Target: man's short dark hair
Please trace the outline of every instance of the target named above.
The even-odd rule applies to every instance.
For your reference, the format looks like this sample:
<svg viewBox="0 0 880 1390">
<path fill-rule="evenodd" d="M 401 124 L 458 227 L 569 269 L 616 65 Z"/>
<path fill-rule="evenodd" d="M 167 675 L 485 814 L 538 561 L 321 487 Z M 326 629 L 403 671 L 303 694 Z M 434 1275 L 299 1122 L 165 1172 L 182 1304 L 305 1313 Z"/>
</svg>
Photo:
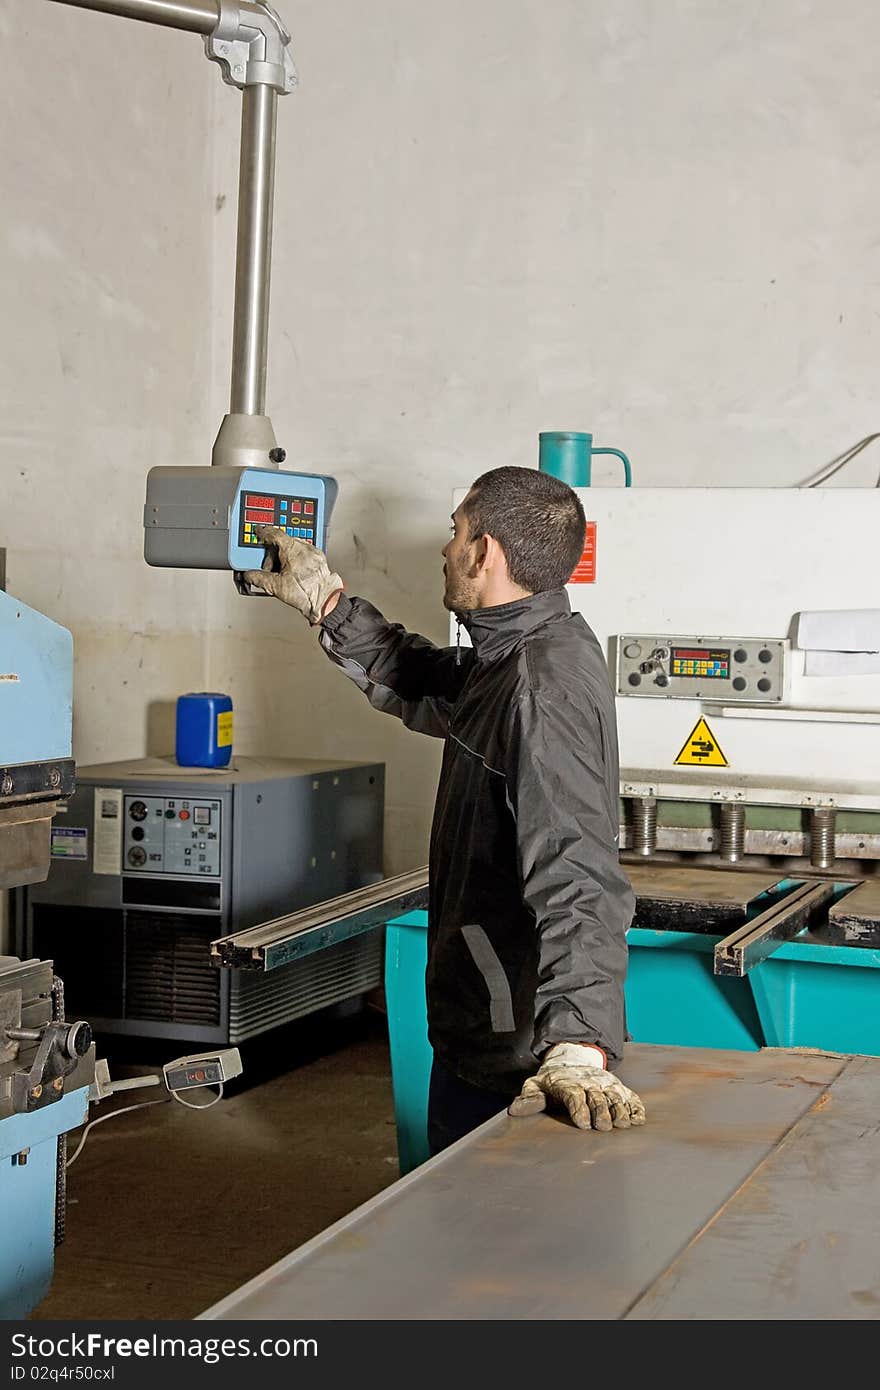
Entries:
<svg viewBox="0 0 880 1390">
<path fill-rule="evenodd" d="M 582 505 L 572 489 L 553 475 L 530 468 L 504 466 L 489 471 L 476 480 L 462 509 L 466 516 L 471 541 L 489 534 L 499 543 L 505 553 L 511 580 L 533 594 L 559 588 L 567 583 L 583 552 L 586 522 Z"/>
</svg>

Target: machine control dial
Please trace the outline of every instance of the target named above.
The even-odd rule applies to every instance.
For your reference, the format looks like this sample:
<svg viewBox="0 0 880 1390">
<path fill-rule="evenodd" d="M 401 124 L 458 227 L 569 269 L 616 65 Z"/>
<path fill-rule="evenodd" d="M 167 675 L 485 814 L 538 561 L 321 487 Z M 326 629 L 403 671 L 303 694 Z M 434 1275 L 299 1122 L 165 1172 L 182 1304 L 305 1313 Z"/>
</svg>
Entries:
<svg viewBox="0 0 880 1390">
<path fill-rule="evenodd" d="M 664 646 L 655 646 L 647 660 L 639 663 L 639 670 L 644 676 L 656 671 L 665 674 L 664 667 L 670 655 L 669 647 Z M 628 646 L 623 653 L 627 655 L 629 648 Z"/>
<path fill-rule="evenodd" d="M 127 858 L 129 863 L 136 868 L 142 866 L 146 861 L 147 856 L 145 851 L 140 845 L 134 845 L 129 849 Z"/>
<path fill-rule="evenodd" d="M 147 815 L 147 808 L 143 801 L 136 800 L 131 803 L 129 809 L 129 813 L 131 818 L 136 821 L 143 821 Z"/>
<path fill-rule="evenodd" d="M 642 648 L 640 644 L 636 643 L 628 643 L 624 649 L 624 655 L 631 660 L 635 660 L 641 657 L 642 653 Z"/>
<path fill-rule="evenodd" d="M 83 1057 L 88 1051 L 92 1042 L 92 1033 L 90 1025 L 85 1020 L 70 1024 L 64 1043 L 64 1048 L 71 1059 Z"/>
</svg>

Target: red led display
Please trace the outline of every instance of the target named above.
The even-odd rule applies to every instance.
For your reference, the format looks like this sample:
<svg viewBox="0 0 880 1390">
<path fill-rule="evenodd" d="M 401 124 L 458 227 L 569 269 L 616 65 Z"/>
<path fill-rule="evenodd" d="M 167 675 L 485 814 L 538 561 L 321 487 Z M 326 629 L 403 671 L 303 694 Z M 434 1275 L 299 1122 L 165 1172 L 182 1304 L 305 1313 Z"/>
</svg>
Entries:
<svg viewBox="0 0 880 1390">
<path fill-rule="evenodd" d="M 275 499 L 270 496 L 246 495 L 244 501 L 246 507 L 267 508 L 274 510 L 274 505 Z"/>
<path fill-rule="evenodd" d="M 260 510 L 247 508 L 245 511 L 245 521 L 250 522 L 273 524 L 274 520 L 274 510 Z"/>
</svg>

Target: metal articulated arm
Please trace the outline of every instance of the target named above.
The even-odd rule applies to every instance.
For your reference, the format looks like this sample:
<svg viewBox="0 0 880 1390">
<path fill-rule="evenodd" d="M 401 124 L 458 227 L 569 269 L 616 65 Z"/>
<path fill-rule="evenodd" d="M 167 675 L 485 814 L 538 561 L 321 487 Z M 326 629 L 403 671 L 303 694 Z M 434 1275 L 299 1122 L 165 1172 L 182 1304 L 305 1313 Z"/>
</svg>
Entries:
<svg viewBox="0 0 880 1390">
<path fill-rule="evenodd" d="M 224 417 L 211 454 L 213 465 L 273 468 L 284 455 L 278 449 L 271 421 L 265 411 L 273 208 L 277 96 L 289 94 L 299 82 L 289 49 L 290 33 L 269 3 L 239 3 L 235 0 L 53 0 L 60 3 L 203 34 L 207 57 L 220 65 L 223 81 L 242 90 L 242 108 L 232 365 L 229 414 Z"/>
</svg>

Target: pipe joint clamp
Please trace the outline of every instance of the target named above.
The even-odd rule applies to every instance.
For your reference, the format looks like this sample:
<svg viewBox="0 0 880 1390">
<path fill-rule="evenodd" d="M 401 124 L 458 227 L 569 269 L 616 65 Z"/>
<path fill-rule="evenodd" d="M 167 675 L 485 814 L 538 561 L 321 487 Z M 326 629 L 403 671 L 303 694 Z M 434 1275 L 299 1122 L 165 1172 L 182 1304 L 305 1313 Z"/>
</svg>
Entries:
<svg viewBox="0 0 880 1390">
<path fill-rule="evenodd" d="M 298 85 L 298 78 L 289 49 L 291 36 L 273 7 L 262 0 L 244 9 L 232 0 L 218 0 L 218 22 L 213 32 L 204 39 L 206 56 L 220 65 L 223 82 L 241 89 L 256 85 L 272 86 L 280 95 L 289 94 Z"/>
</svg>

